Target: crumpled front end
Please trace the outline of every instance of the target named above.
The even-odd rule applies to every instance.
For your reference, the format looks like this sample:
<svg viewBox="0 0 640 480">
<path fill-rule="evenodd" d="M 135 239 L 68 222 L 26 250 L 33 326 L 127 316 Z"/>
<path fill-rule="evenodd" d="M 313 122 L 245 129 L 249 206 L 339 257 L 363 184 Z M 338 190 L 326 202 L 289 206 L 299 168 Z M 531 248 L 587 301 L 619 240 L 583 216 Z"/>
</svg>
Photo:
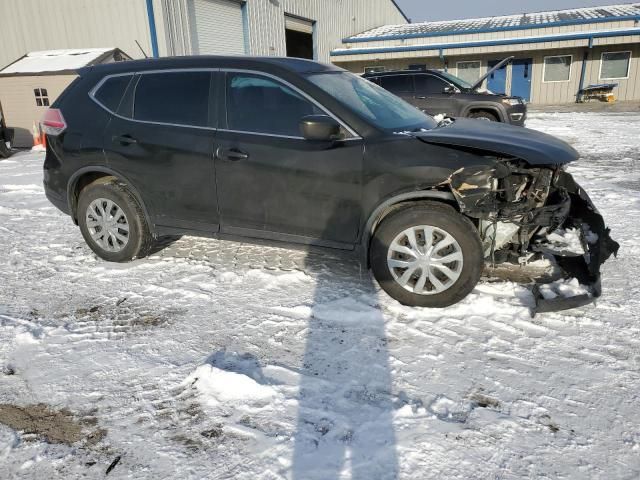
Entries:
<svg viewBox="0 0 640 480">
<path fill-rule="evenodd" d="M 503 161 L 497 160 L 492 167 L 480 166 L 461 169 L 451 176 L 449 185 L 463 213 L 476 220 L 484 244 L 487 261 L 493 265 L 500 264 L 525 265 L 543 259 L 549 260 L 558 274 L 555 278 L 574 279 L 572 288 L 553 289 L 551 284 L 536 284 L 533 291 L 536 299 L 535 313 L 570 309 L 593 302 L 601 293 L 600 267 L 612 254 L 617 255 L 619 244 L 612 240 L 603 219 L 587 194 L 561 166 L 530 167 L 526 162 L 515 160 Z"/>
</svg>

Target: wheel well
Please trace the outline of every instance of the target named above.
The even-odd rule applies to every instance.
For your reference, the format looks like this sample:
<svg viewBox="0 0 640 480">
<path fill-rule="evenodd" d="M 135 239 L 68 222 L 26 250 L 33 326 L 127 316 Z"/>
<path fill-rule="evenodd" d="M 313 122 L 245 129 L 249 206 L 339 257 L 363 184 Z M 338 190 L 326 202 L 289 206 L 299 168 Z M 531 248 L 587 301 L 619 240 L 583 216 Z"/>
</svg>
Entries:
<svg viewBox="0 0 640 480">
<path fill-rule="evenodd" d="M 85 173 L 75 180 L 70 193 L 70 204 L 73 221 L 77 224 L 77 208 L 80 192 L 89 185 L 97 182 L 106 183 L 106 182 L 116 178 L 113 175 L 103 172 L 94 171 Z"/>
<path fill-rule="evenodd" d="M 480 112 L 487 113 L 494 117 L 495 117 L 496 121 L 501 121 L 501 116 L 500 116 L 498 111 L 489 107 L 477 107 L 475 108 L 471 108 L 468 113 L 467 115 L 470 115 L 474 113 L 478 113 Z"/>
<path fill-rule="evenodd" d="M 382 221 L 390 214 L 399 210 L 412 207 L 418 205 L 432 203 L 438 203 L 450 206 L 458 212 L 461 211 L 458 203 L 450 192 L 440 191 L 435 190 L 430 193 L 434 196 L 427 196 L 415 198 L 402 199 L 387 206 L 379 212 L 374 213 L 375 217 L 366 224 L 363 239 L 363 251 L 365 263 L 369 267 L 369 251 L 372 239 L 375 231 Z"/>
</svg>

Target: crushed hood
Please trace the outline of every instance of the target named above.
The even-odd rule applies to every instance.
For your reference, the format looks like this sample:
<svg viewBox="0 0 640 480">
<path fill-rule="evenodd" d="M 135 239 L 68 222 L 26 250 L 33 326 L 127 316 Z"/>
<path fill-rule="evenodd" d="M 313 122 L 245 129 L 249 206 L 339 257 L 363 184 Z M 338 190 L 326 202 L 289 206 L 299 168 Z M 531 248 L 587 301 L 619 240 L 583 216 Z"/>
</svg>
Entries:
<svg viewBox="0 0 640 480">
<path fill-rule="evenodd" d="M 579 158 L 578 152 L 567 143 L 557 138 L 538 131 L 501 123 L 475 120 L 471 119 L 457 119 L 448 125 L 443 125 L 431 130 L 411 133 L 417 138 L 427 143 L 442 145 L 463 147 L 477 149 L 522 159 L 531 165 L 560 165 L 575 161 Z"/>
</svg>

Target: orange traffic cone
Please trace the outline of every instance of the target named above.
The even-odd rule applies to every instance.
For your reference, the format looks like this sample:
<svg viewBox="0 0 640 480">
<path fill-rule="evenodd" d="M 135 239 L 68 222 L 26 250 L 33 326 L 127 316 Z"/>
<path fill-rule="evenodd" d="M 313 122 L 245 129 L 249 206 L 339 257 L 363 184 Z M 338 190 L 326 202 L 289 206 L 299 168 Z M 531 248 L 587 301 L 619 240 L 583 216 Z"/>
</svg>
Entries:
<svg viewBox="0 0 640 480">
<path fill-rule="evenodd" d="M 45 146 L 44 145 L 42 131 L 41 133 L 39 122 L 37 125 L 34 120 L 32 129 L 33 139 L 33 146 L 32 150 L 44 150 Z"/>
</svg>

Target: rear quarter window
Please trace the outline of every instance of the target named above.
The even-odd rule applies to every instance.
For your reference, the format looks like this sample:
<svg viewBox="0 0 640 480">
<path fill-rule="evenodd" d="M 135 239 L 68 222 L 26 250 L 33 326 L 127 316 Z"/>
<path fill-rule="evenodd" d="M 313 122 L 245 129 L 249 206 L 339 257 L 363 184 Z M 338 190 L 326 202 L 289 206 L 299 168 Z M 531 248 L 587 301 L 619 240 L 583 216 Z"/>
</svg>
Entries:
<svg viewBox="0 0 640 480">
<path fill-rule="evenodd" d="M 95 99 L 103 105 L 109 110 L 113 112 L 116 112 L 126 89 L 133 76 L 134 75 L 123 75 L 121 76 L 116 76 L 108 78 L 99 88 L 94 95 Z"/>
</svg>

